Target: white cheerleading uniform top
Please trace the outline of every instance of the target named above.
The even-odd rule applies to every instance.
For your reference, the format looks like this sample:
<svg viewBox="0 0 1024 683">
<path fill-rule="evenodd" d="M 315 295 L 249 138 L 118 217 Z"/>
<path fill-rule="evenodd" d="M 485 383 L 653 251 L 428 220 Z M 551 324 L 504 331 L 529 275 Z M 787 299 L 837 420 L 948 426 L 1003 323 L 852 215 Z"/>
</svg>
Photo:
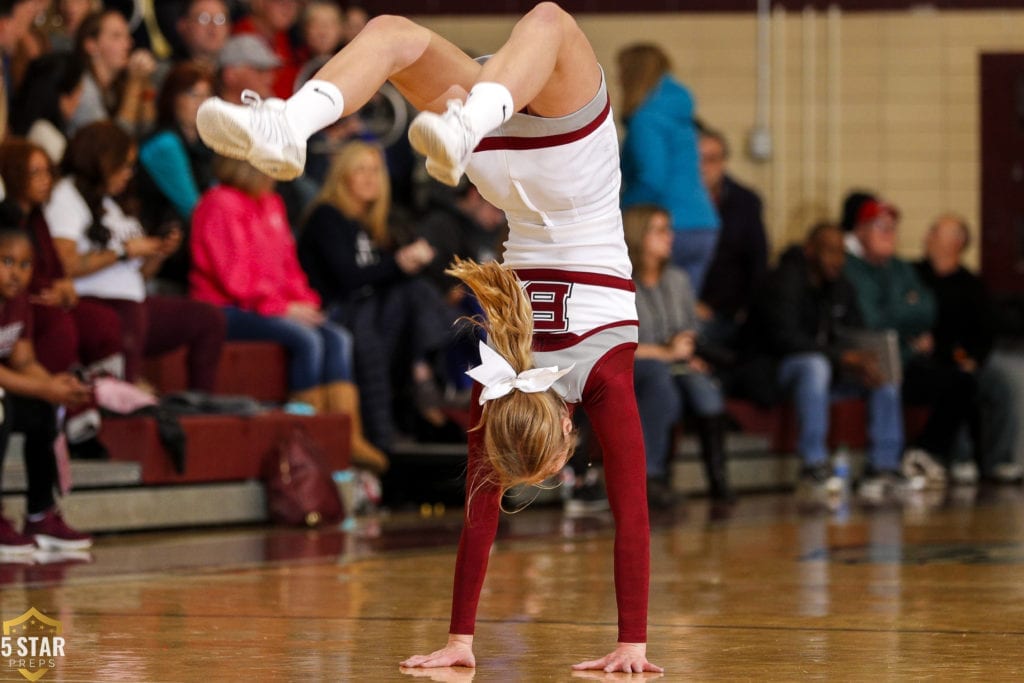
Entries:
<svg viewBox="0 0 1024 683">
<path fill-rule="evenodd" d="M 554 389 L 568 401 L 578 403 L 592 366 L 614 346 L 637 342 L 637 319 L 632 269 L 624 239 L 619 201 L 620 187 L 619 148 L 610 103 L 603 75 L 596 97 L 577 112 L 561 118 L 546 118 L 517 113 L 482 140 L 473 152 L 465 172 L 484 198 L 505 212 L 509 225 L 509 237 L 504 246 L 503 264 L 517 271 L 534 308 L 534 353 L 537 366 L 577 364 L 575 370 L 556 382 Z"/>
</svg>

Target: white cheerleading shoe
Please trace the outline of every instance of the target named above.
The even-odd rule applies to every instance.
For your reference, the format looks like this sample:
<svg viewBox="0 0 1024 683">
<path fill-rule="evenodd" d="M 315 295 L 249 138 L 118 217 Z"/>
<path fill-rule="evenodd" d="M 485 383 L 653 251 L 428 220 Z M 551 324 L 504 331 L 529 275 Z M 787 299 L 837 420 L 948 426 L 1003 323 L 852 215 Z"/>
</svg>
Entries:
<svg viewBox="0 0 1024 683">
<path fill-rule="evenodd" d="M 298 142 L 285 115 L 285 102 L 277 98 L 262 99 L 254 92 L 245 89 L 242 94 L 243 105 L 235 105 L 216 97 L 206 100 L 199 108 L 197 115 L 197 130 L 203 142 L 214 151 L 223 156 L 245 160 L 264 173 L 278 180 L 285 181 L 294 179 L 303 173 L 306 157 L 305 141 Z"/>
<path fill-rule="evenodd" d="M 421 112 L 413 121 L 409 130 L 409 140 L 415 150 L 426 157 L 426 169 L 429 175 L 441 182 L 452 187 L 458 185 L 470 157 L 480 138 L 473 129 L 471 123 L 465 114 L 463 102 L 454 99 L 448 101 L 448 108 L 442 116 L 431 112 Z"/>
</svg>

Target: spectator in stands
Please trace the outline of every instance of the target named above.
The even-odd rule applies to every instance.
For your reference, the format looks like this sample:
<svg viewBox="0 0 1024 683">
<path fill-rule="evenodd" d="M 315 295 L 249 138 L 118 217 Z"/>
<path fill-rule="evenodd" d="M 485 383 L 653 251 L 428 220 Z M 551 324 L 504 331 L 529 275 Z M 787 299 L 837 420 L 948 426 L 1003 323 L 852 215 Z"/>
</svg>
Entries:
<svg viewBox="0 0 1024 683">
<path fill-rule="evenodd" d="M 697 311 L 703 323 L 701 336 L 714 344 L 731 345 L 753 299 L 755 288 L 767 270 L 768 244 L 763 218 L 762 200 L 754 191 L 736 181 L 727 171 L 729 148 L 724 134 L 704 127 L 700 134 L 699 144 L 702 179 L 715 205 L 721 224 L 717 245 L 701 291 Z"/>
<path fill-rule="evenodd" d="M 50 373 L 60 373 L 82 368 L 106 371 L 118 376 L 123 374 L 123 357 L 121 353 L 120 320 L 107 307 L 78 299 L 73 281 L 66 274 L 57 253 L 42 208 L 49 199 L 53 186 L 52 164 L 44 150 L 33 143 L 17 138 L 9 138 L 0 148 L 0 176 L 6 178 L 7 196 L 4 204 L 10 206 L 32 243 L 34 253 L 32 277 L 26 286 L 30 297 L 37 359 Z"/>
<path fill-rule="evenodd" d="M 176 56 L 179 61 L 195 61 L 212 72 L 216 70 L 220 53 L 229 39 L 231 32 L 229 8 L 223 0 L 191 0 L 183 4 L 182 13 L 176 25 L 184 52 Z"/>
<path fill-rule="evenodd" d="M 421 416 L 432 428 L 443 429 L 446 422 L 432 364 L 433 357 L 447 342 L 450 322 L 440 295 L 421 278 L 415 277 L 434 259 L 434 250 L 422 237 L 404 246 L 396 247 L 389 231 L 390 187 L 381 151 L 375 146 L 359 141 L 347 144 L 337 156 L 299 241 L 299 255 L 313 285 L 320 293 L 333 318 L 354 332 L 357 378 L 364 396 L 370 435 L 385 444 L 394 436 L 395 422 L 391 407 L 391 391 L 394 386 L 413 387 L 413 399 Z"/>
<path fill-rule="evenodd" d="M 6 200 L 0 205 L 6 223 L 19 226 L 28 234 L 33 246 L 33 272 L 27 289 L 33 314 L 34 348 L 37 359 L 51 374 L 78 371 L 87 376 L 107 374 L 123 378 L 124 359 L 121 349 L 121 328 L 117 315 L 105 307 L 79 300 L 72 281 L 66 275 L 53 243 L 50 231 L 41 209 L 49 197 L 53 186 L 52 165 L 43 149 L 23 139 L 11 137 L 0 148 L 0 177 L 8 178 Z M 64 431 L 73 457 L 105 458 L 106 451 L 96 437 L 100 424 L 100 414 L 92 405 L 68 410 L 64 423 Z"/>
<path fill-rule="evenodd" d="M 318 294 L 311 288 L 299 264 L 294 241 L 281 198 L 274 192 L 274 181 L 245 162 L 216 156 L 213 169 L 220 184 L 204 193 L 193 213 L 192 266 L 189 279 L 192 297 L 220 307 L 227 319 L 229 339 L 280 342 L 290 354 L 289 386 L 293 400 L 309 404 L 320 413 L 347 413 L 352 419 L 351 440 L 352 456 L 355 463 L 381 472 L 389 466 L 386 456 L 363 438 L 358 397 L 352 374 L 352 342 L 350 332 L 325 317 Z"/>
<path fill-rule="evenodd" d="M 300 52 L 303 63 L 293 87 L 296 90 L 325 64 L 338 50 L 343 42 L 345 30 L 343 14 L 338 4 L 330 0 L 312 0 L 305 8 L 302 16 L 303 48 Z"/>
<path fill-rule="evenodd" d="M 273 93 L 276 97 L 287 98 L 292 95 L 294 86 L 300 65 L 299 58 L 291 40 L 290 33 L 298 21 L 302 4 L 299 0 L 250 0 L 250 15 L 242 19 L 235 24 L 233 31 L 234 35 L 254 35 L 260 38 L 281 61 L 274 74 Z"/>
<path fill-rule="evenodd" d="M 357 3 L 349 2 L 345 3 L 344 16 L 344 29 L 343 42 L 346 44 L 355 38 L 367 24 L 371 17 L 369 11 L 363 6 Z"/>
<path fill-rule="evenodd" d="M 498 259 L 501 252 L 501 244 L 506 234 L 504 213 L 485 200 L 474 185 L 464 178 L 451 194 L 441 190 L 431 202 L 431 209 L 417 227 L 417 232 L 434 248 L 435 257 L 422 272 L 442 293 L 458 295 L 464 291 L 459 281 L 444 272 L 456 256 L 482 263 Z"/>
<path fill-rule="evenodd" d="M 911 485 L 899 470 L 904 441 L 899 387 L 883 376 L 877 355 L 845 346 L 842 330 L 862 328 L 863 324 L 856 292 L 844 275 L 845 256 L 841 228 L 828 222 L 813 226 L 803 246 L 788 249 L 757 293 L 744 334 L 752 365 L 759 370 L 749 376 L 774 382 L 793 401 L 798 418 L 798 447 L 802 465 L 797 499 L 809 509 L 826 505 L 830 494 L 839 494 L 842 483 L 831 475 L 826 442 L 829 429 L 829 407 L 830 399 L 860 395 L 867 397 L 869 446 L 866 469 L 857 491 L 863 501 L 876 504 L 899 499 Z"/>
<path fill-rule="evenodd" d="M 84 549 L 91 545 L 91 537 L 68 526 L 57 508 L 55 494 L 58 483 L 58 471 L 54 449 L 57 436 L 56 406 L 82 404 L 90 399 L 90 390 L 70 374 L 50 374 L 35 358 L 32 342 L 32 318 L 25 289 L 31 277 L 32 263 L 32 248 L 30 240 L 23 230 L 0 226 L 0 386 L 3 390 L 4 419 L 0 428 L 0 473 L 11 432 L 18 431 L 25 435 L 23 450 L 27 480 L 27 512 L 23 530 L 20 534 L 5 517 L 0 516 L 0 554 L 31 553 L 36 547 L 48 550 Z"/>
<path fill-rule="evenodd" d="M 878 201 L 877 195 L 873 192 L 866 190 L 852 190 L 845 197 L 842 205 L 840 226 L 846 235 L 844 239 L 848 252 L 858 250 L 856 237 L 851 234 L 857 223 L 859 211 L 863 204 L 870 200 Z"/>
<path fill-rule="evenodd" d="M 123 196 L 131 179 L 136 159 L 136 146 L 128 134 L 111 121 L 100 121 L 83 128 L 71 138 L 62 166 L 65 176 L 58 182 L 44 210 L 65 273 L 74 278 L 76 291 L 82 299 L 106 306 L 116 312 L 121 321 L 123 351 L 125 355 L 125 377 L 130 381 L 140 381 L 143 357 L 156 357 L 183 346 L 187 348 L 188 384 L 190 389 L 212 392 L 225 332 L 224 317 L 216 307 L 180 297 L 147 296 L 146 279 L 156 273 L 166 258 L 179 248 L 181 236 L 176 230 L 162 237 L 147 236 L 131 208 L 131 197 Z"/>
<path fill-rule="evenodd" d="M 899 216 L 898 210 L 890 204 L 876 199 L 868 199 L 860 206 L 851 238 L 846 240 L 847 257 L 844 268 L 846 276 L 854 286 L 865 325 L 870 329 L 894 329 L 900 334 L 901 352 L 905 360 L 917 353 L 929 353 L 934 344 L 930 331 L 935 315 L 935 302 L 931 291 L 923 286 L 911 264 L 895 256 Z"/>
<path fill-rule="evenodd" d="M 28 65 L 36 59 L 51 52 L 47 35 L 42 28 L 33 22 L 20 40 L 8 67 L 13 93 L 19 92 L 24 85 Z M 42 0 L 36 0 L 37 9 Z"/>
<path fill-rule="evenodd" d="M 6 67 L 0 70 L 0 141 L 6 135 L 8 127 L 8 113 L 10 98 L 13 91 L 13 85 L 10 81 L 6 64 L 14 55 L 20 41 L 27 34 L 34 18 L 36 9 L 36 3 L 30 0 L 6 0 L 0 3 L 0 55 Z"/>
<path fill-rule="evenodd" d="M 48 22 L 51 48 L 53 52 L 74 52 L 77 32 L 88 15 L 102 9 L 103 3 L 99 0 L 57 0 L 55 7 Z"/>
<path fill-rule="evenodd" d="M 1024 477 L 1024 468 L 1014 461 L 1014 419 L 1015 401 L 1007 379 L 998 367 L 988 363 L 994 340 L 994 324 L 992 303 L 980 278 L 962 265 L 963 254 L 970 242 L 970 229 L 964 217 L 953 214 L 943 214 L 934 221 L 925 239 L 925 258 L 914 265 L 921 280 L 935 294 L 937 314 L 932 333 L 934 340 L 933 363 L 961 369 L 959 370 L 975 377 L 978 387 L 978 398 L 971 415 L 973 460 L 953 463 L 949 470 L 955 483 L 974 484 L 980 475 L 989 480 L 1001 483 L 1019 483 Z"/>
<path fill-rule="evenodd" d="M 28 66 L 25 83 L 17 95 L 12 113 L 12 129 L 15 134 L 26 138 L 44 149 L 54 165 L 59 164 L 67 145 L 67 122 L 79 104 L 82 95 L 84 70 L 82 62 L 70 53 L 54 53 L 35 60 Z"/>
<path fill-rule="evenodd" d="M 672 227 L 679 233 L 673 243 L 672 262 L 686 272 L 695 291 L 700 292 L 714 253 L 719 231 L 719 220 L 706 189 L 701 181 L 694 100 L 688 89 L 670 75 L 670 60 L 660 47 L 650 44 L 636 44 L 621 50 L 618 55 L 619 76 L 623 91 L 623 99 L 620 111 L 627 128 L 622 150 L 622 204 L 624 209 L 637 204 L 650 204 L 665 207 L 672 217 Z"/>
<path fill-rule="evenodd" d="M 265 99 L 274 96 L 273 86 L 278 67 L 282 62 L 258 35 L 233 35 L 220 54 L 219 97 L 234 103 L 243 103 L 243 96 L 248 101 L 252 101 L 252 94 Z M 278 183 L 275 191 L 284 200 L 290 224 L 295 225 L 305 217 L 308 208 L 320 187 L 303 175 L 291 181 Z M 247 89 L 251 94 L 243 95 Z"/>
<path fill-rule="evenodd" d="M 112 119 L 132 135 L 138 136 L 145 132 L 154 120 L 153 102 L 155 94 L 151 78 L 156 68 L 156 61 L 149 51 L 142 49 L 133 50 L 128 24 L 120 12 L 112 8 L 88 15 L 77 33 L 76 54 L 86 67 L 82 97 L 68 124 L 70 134 L 95 121 Z"/>
<path fill-rule="evenodd" d="M 432 208 L 417 227 L 417 233 L 429 243 L 436 254 L 422 273 L 457 315 L 473 316 L 481 313 L 475 300 L 461 283 L 444 272 L 456 256 L 482 263 L 495 260 L 499 257 L 507 231 L 504 213 L 485 200 L 473 184 L 464 177 L 452 194 L 440 189 L 431 203 Z M 464 374 L 466 369 L 480 363 L 474 335 L 458 334 L 448 347 L 446 385 L 467 396 L 473 380 Z"/>
<path fill-rule="evenodd" d="M 148 234 L 162 236 L 174 227 L 182 232 L 183 247 L 165 261 L 156 278 L 167 291 L 185 294 L 188 286 L 190 222 L 193 210 L 201 194 L 213 184 L 212 164 L 213 154 L 199 138 L 196 129 L 196 111 L 205 99 L 213 95 L 214 75 L 196 62 L 183 62 L 172 68 L 164 82 L 157 100 L 157 131 L 140 145 L 139 160 L 143 171 L 140 175 L 141 219 Z"/>
<path fill-rule="evenodd" d="M 967 422 L 976 393 L 975 377 L 957 368 L 936 363 L 934 356 L 934 338 L 931 332 L 935 319 L 936 307 L 934 295 L 921 282 L 912 264 L 895 256 L 899 213 L 891 204 L 875 199 L 867 199 L 859 208 L 854 228 L 847 240 L 848 257 L 843 271 L 854 287 L 865 328 L 878 330 L 889 329 L 898 332 L 904 367 L 903 397 L 905 402 L 929 406 L 930 414 L 923 431 L 913 441 L 914 448 L 905 457 L 905 472 L 924 472 L 933 486 L 945 484 L 944 466 L 948 463 L 957 433 Z"/>
<path fill-rule="evenodd" d="M 715 502 L 730 502 L 734 499 L 728 483 L 725 444 L 725 409 L 723 393 L 711 367 L 697 352 L 695 344 L 697 331 L 696 298 L 685 272 L 670 263 L 674 233 L 667 210 L 647 205 L 636 205 L 623 212 L 625 238 L 633 267 L 639 328 L 639 340 L 634 367 L 634 379 L 647 459 L 648 501 L 652 507 L 669 507 L 675 500 L 667 465 L 672 449 L 672 429 L 686 411 L 694 412 L 710 496 Z"/>
<path fill-rule="evenodd" d="M 264 98 L 272 97 L 275 70 L 282 62 L 258 37 L 250 35 L 242 35 L 230 37 L 219 57 L 219 72 L 218 95 L 227 101 L 241 104 L 243 91 L 249 90 Z"/>
</svg>

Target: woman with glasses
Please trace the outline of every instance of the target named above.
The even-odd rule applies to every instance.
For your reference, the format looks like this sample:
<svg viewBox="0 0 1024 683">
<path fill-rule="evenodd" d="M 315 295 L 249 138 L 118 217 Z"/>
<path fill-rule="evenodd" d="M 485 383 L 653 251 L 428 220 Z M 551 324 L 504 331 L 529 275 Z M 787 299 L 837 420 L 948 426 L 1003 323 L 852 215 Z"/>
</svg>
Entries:
<svg viewBox="0 0 1024 683">
<path fill-rule="evenodd" d="M 184 51 L 178 55 L 179 61 L 190 60 L 200 63 L 212 71 L 216 70 L 218 56 L 230 36 L 230 15 L 226 3 L 221 0 L 193 0 L 185 5 L 183 13 L 176 25 Z"/>
</svg>

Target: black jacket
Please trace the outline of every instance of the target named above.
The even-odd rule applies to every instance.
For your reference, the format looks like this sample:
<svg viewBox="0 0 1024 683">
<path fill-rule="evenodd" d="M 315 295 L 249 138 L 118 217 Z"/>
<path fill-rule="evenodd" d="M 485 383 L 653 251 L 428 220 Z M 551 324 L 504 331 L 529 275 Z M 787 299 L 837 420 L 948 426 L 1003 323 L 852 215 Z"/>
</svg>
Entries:
<svg viewBox="0 0 1024 683">
<path fill-rule="evenodd" d="M 767 271 L 768 247 L 761 199 L 756 193 L 726 175 L 717 206 L 721 224 L 716 250 L 706 275 L 700 298 L 718 313 L 733 318 L 751 304 L 755 288 Z"/>
<path fill-rule="evenodd" d="M 926 259 L 914 264 L 922 283 L 933 291 L 937 305 L 937 314 L 933 334 L 935 343 L 934 358 L 941 363 L 953 363 L 955 350 L 960 348 L 980 365 L 984 363 L 992 349 L 994 341 L 994 320 L 992 303 L 983 282 L 974 274 L 962 267 L 950 275 L 939 277 Z"/>
<path fill-rule="evenodd" d="M 862 327 L 862 322 L 853 288 L 845 278 L 829 283 L 815 283 L 802 248 L 793 246 L 783 254 L 777 267 L 770 272 L 757 292 L 741 334 L 744 362 L 735 377 L 732 388 L 734 392 L 763 404 L 773 404 L 778 398 L 777 368 L 783 357 L 800 353 L 820 353 L 829 358 L 837 375 L 843 349 L 839 337 L 842 330 Z"/>
<path fill-rule="evenodd" d="M 320 294 L 325 306 L 346 303 L 371 294 L 374 289 L 406 278 L 396 263 L 393 252 L 378 250 L 360 224 L 346 217 L 334 206 L 322 203 L 313 210 L 298 241 L 298 254 L 300 262 L 309 279 L 310 284 Z"/>
</svg>

